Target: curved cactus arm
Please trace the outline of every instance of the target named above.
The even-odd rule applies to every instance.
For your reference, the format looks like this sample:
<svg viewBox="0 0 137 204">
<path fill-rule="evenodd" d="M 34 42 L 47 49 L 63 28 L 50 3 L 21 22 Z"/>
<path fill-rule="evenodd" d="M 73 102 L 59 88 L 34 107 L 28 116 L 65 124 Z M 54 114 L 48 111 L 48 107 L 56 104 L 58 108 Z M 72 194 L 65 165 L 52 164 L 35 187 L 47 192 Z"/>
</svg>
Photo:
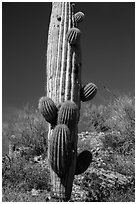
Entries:
<svg viewBox="0 0 137 204">
<path fill-rule="evenodd" d="M 68 31 L 67 38 L 68 41 L 70 45 L 74 45 L 78 43 L 80 39 L 81 31 L 77 28 L 74 27 L 72 28 Z"/>
<path fill-rule="evenodd" d="M 51 98 L 47 97 L 41 97 L 39 101 L 38 107 L 41 113 L 47 122 L 51 123 L 52 124 L 56 124 L 57 122 L 57 112 L 58 110 L 55 104 L 52 100 Z"/>
<path fill-rule="evenodd" d="M 75 175 L 77 175 L 81 174 L 87 170 L 90 165 L 92 161 L 92 155 L 90 151 L 86 150 L 84 150 L 84 151 L 80 153 L 77 157 L 76 166 Z"/>
</svg>

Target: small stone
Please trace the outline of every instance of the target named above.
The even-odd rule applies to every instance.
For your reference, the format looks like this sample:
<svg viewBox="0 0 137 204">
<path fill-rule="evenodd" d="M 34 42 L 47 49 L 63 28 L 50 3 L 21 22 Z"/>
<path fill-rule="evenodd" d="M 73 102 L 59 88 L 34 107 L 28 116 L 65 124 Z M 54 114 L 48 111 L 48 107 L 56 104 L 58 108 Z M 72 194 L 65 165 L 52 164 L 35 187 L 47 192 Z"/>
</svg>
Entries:
<svg viewBox="0 0 137 204">
<path fill-rule="evenodd" d="M 31 192 L 32 196 L 38 196 L 38 191 L 36 189 L 32 189 Z"/>
</svg>

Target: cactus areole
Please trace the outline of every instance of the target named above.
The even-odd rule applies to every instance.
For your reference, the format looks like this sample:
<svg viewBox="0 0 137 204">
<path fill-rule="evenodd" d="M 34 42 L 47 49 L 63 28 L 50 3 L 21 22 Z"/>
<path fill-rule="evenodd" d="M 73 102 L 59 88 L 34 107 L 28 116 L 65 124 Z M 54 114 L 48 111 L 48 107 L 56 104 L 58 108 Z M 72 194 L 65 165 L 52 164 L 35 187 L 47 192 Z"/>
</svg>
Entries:
<svg viewBox="0 0 137 204">
<path fill-rule="evenodd" d="M 80 113 L 80 107 L 81 101 L 80 94 L 82 85 L 81 84 L 81 50 L 80 43 L 81 33 L 79 27 L 79 23 L 83 21 L 84 15 L 82 12 L 77 13 L 73 10 L 75 5 L 70 2 L 53 2 L 48 34 L 47 54 L 46 71 L 46 100 L 42 98 L 39 102 L 39 108 L 42 114 L 49 123 L 48 140 L 48 160 L 50 169 L 51 185 L 51 197 L 60 201 L 66 201 L 70 200 L 73 182 L 76 169 L 77 151 L 78 129 L 78 125 Z M 76 172 L 80 172 L 78 168 Z M 55 118 L 53 115 L 55 112 Z M 55 120 L 57 120 L 57 125 L 55 121 Z M 67 164 L 62 163 L 66 162 Z M 49 115 L 51 112 L 51 116 Z"/>
</svg>

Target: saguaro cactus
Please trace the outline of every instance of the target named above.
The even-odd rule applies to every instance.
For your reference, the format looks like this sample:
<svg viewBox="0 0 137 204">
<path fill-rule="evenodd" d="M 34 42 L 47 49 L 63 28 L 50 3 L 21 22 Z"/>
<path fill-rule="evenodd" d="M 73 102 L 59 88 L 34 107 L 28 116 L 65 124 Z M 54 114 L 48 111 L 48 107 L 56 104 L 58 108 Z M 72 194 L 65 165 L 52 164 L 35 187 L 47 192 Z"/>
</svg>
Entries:
<svg viewBox="0 0 137 204">
<path fill-rule="evenodd" d="M 51 196 L 57 198 L 61 201 L 67 201 L 70 199 L 75 172 L 76 170 L 76 174 L 83 172 L 89 165 L 91 161 L 90 154 L 85 153 L 79 156 L 78 162 L 81 162 L 84 155 L 88 155 L 88 160 L 86 163 L 86 167 L 77 163 L 77 151 L 78 129 L 78 123 L 80 114 L 81 94 L 81 53 L 80 42 L 81 32 L 79 28 L 79 24 L 83 21 L 85 15 L 81 12 L 74 13 L 74 4 L 67 2 L 53 2 L 48 35 L 47 57 L 46 72 L 46 97 L 46 101 L 43 102 L 43 96 L 40 102 L 39 107 L 41 112 L 44 117 L 48 119 L 49 124 L 48 141 L 48 157 L 50 170 L 51 182 Z M 52 124 L 52 119 L 56 119 L 58 121 L 56 123 Z M 62 163 L 69 161 L 68 165 Z M 82 169 L 78 169 L 80 165 Z M 55 108 L 54 104 L 56 105 L 57 109 Z M 49 115 L 51 112 L 51 118 Z M 55 118 L 53 115 L 55 112 Z"/>
</svg>

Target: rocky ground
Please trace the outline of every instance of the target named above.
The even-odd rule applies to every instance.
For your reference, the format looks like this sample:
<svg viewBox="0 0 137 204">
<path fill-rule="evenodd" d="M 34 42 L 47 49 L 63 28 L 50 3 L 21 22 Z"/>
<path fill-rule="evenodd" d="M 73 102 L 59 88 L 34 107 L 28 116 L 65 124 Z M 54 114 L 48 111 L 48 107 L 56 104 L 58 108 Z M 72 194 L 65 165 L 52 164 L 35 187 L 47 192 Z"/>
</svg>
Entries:
<svg viewBox="0 0 137 204">
<path fill-rule="evenodd" d="M 125 194 L 131 190 L 133 194 L 135 187 L 135 178 L 134 174 L 128 174 L 124 173 L 118 169 L 117 170 L 116 165 L 114 159 L 115 150 L 111 147 L 104 147 L 103 140 L 106 134 L 111 134 L 109 133 L 95 133 L 83 132 L 79 134 L 78 149 L 78 153 L 84 150 L 88 150 L 92 152 L 93 159 L 88 169 L 83 174 L 75 176 L 72 193 L 71 202 L 85 202 L 96 201 L 94 202 L 101 201 L 118 201 L 118 196 L 121 196 L 121 194 Z M 34 188 L 26 190 L 26 195 L 23 191 L 22 194 L 15 192 L 13 193 L 18 195 L 13 196 L 11 192 L 4 192 L 3 197 L 3 201 L 32 201 L 36 201 L 40 202 L 45 201 L 51 201 L 50 195 L 50 191 L 46 189 L 47 190 L 42 190 L 34 187 Z M 47 159 L 43 160 L 43 156 L 35 156 L 33 165 L 38 165 L 44 169 L 48 169 Z M 134 201 L 134 195 L 132 195 L 131 201 Z M 113 193 L 113 198 L 110 199 L 110 195 L 112 196 Z M 116 196 L 115 192 L 118 192 Z M 115 134 L 119 134 L 118 132 Z M 127 199 L 129 198 L 125 198 L 125 200 Z"/>
</svg>

